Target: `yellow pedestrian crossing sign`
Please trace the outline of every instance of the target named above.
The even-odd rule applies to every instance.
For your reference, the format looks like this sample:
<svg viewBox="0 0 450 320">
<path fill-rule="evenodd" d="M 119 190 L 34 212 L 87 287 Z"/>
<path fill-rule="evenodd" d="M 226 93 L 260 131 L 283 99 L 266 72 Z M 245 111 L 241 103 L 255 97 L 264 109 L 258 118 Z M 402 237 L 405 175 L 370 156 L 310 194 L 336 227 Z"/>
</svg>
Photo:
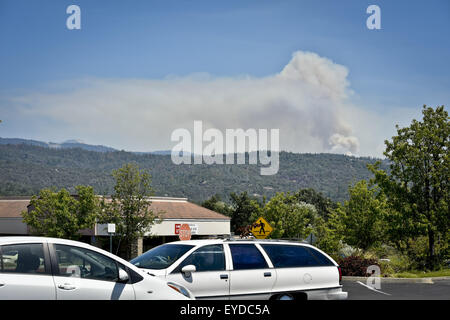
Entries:
<svg viewBox="0 0 450 320">
<path fill-rule="evenodd" d="M 257 219 L 257 220 L 252 226 L 251 231 L 254 236 L 259 239 L 265 239 L 273 230 L 273 229 L 267 221 L 262 217 L 261 217 Z"/>
</svg>

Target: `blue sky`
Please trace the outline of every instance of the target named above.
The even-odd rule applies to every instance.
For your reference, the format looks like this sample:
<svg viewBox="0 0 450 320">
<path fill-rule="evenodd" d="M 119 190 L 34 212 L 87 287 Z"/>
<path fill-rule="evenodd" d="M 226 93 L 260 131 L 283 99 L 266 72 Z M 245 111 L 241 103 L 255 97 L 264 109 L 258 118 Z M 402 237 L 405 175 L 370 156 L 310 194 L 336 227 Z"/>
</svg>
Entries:
<svg viewBox="0 0 450 320">
<path fill-rule="evenodd" d="M 82 139 L 89 143 L 108 144 L 118 148 L 147 150 L 168 147 L 168 143 L 131 144 L 125 139 L 102 139 L 101 129 L 98 135 L 40 111 L 31 96 L 75 90 L 73 83 L 81 79 L 148 80 L 161 80 L 173 77 L 187 77 L 196 73 L 206 73 L 215 78 L 233 78 L 245 76 L 264 78 L 278 73 L 289 63 L 295 51 L 312 52 L 348 69 L 348 88 L 352 93 L 349 101 L 359 109 L 380 116 L 393 112 L 396 116 L 389 120 L 406 124 L 419 114 L 421 105 L 448 105 L 450 98 L 450 1 L 331 1 L 127 1 L 42 1 L 0 0 L 0 117 L 4 122 L 0 128 L 0 137 L 18 137 L 57 141 L 73 138 Z M 81 7 L 81 30 L 67 30 L 66 25 L 66 7 L 75 3 Z M 371 3 L 381 7 L 381 30 L 367 30 L 366 25 L 366 9 Z M 24 113 L 23 96 L 27 97 L 25 107 L 37 112 Z M 352 126 L 355 120 L 348 119 L 348 125 Z M 380 144 L 385 137 L 379 136 Z M 363 145 L 364 138 L 358 137 Z"/>
</svg>

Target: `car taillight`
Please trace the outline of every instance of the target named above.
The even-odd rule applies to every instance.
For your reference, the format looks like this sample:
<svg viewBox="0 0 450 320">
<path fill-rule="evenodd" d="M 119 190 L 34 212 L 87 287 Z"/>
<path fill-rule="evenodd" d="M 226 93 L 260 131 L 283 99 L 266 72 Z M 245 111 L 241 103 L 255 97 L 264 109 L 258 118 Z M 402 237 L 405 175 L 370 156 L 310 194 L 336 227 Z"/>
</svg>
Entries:
<svg viewBox="0 0 450 320">
<path fill-rule="evenodd" d="M 339 276 L 339 283 L 341 286 L 342 280 L 342 271 L 340 266 L 336 267 L 338 268 Z"/>
</svg>

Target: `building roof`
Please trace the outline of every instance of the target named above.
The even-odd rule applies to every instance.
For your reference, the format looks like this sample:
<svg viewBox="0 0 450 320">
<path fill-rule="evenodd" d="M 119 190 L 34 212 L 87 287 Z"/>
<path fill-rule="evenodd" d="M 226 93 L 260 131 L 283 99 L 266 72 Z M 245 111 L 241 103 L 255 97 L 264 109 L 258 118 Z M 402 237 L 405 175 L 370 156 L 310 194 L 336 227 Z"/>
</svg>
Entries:
<svg viewBox="0 0 450 320">
<path fill-rule="evenodd" d="M 27 207 L 30 201 L 28 198 L 28 200 L 20 199 L 14 199 L 8 200 L 0 199 L 0 218 L 21 218 L 21 214 L 23 211 L 27 211 Z"/>
<path fill-rule="evenodd" d="M 226 216 L 216 212 L 187 201 L 187 198 L 152 197 L 150 199 L 151 203 L 150 210 L 160 214 L 163 219 L 200 219 L 223 220 L 230 220 L 230 218 Z M 31 199 L 4 199 L 0 199 L 0 218 L 21 218 L 21 212 L 26 210 Z"/>
<path fill-rule="evenodd" d="M 161 200 L 157 199 L 152 199 L 150 209 L 156 213 L 161 213 L 162 219 L 211 219 L 230 220 L 230 217 L 224 215 L 200 206 L 196 204 L 186 201 L 188 200 L 180 201 L 179 200 L 173 201 L 168 201 L 164 199 Z"/>
</svg>

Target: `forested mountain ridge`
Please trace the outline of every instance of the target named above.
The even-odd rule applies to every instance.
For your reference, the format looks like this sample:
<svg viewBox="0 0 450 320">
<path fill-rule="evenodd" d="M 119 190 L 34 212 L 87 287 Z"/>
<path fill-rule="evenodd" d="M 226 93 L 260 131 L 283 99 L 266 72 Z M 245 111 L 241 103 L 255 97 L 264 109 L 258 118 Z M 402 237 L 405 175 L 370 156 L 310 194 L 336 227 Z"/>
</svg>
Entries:
<svg viewBox="0 0 450 320">
<path fill-rule="evenodd" d="M 170 155 L 146 154 L 138 154 L 124 151 L 104 152 L 87 151 L 79 148 L 55 149 L 30 145 L 20 144 L 18 145 L 0 145 L 0 196 L 25 195 L 37 194 L 40 189 L 47 187 L 66 188 L 73 193 L 75 185 L 92 185 L 98 194 L 110 194 L 113 190 L 114 181 L 111 175 L 112 170 L 119 168 L 125 163 L 134 162 L 142 169 L 148 169 L 152 176 L 152 185 L 155 191 L 155 195 L 162 196 L 187 197 L 192 201 L 200 202 L 215 194 L 221 195 L 222 199 L 227 199 L 230 193 L 247 191 L 251 195 L 258 197 L 266 196 L 270 198 L 277 192 L 286 191 L 296 191 L 301 188 L 312 188 L 335 201 L 347 200 L 348 185 L 362 179 L 369 179 L 372 175 L 366 167 L 367 163 L 373 163 L 377 160 L 373 158 L 358 158 L 335 154 L 298 154 L 286 152 L 280 152 L 280 168 L 277 174 L 272 176 L 261 176 L 259 166 L 246 164 L 238 165 L 176 165 L 172 163 Z M 384 163 L 382 167 L 386 168 L 388 164 Z"/>
</svg>

